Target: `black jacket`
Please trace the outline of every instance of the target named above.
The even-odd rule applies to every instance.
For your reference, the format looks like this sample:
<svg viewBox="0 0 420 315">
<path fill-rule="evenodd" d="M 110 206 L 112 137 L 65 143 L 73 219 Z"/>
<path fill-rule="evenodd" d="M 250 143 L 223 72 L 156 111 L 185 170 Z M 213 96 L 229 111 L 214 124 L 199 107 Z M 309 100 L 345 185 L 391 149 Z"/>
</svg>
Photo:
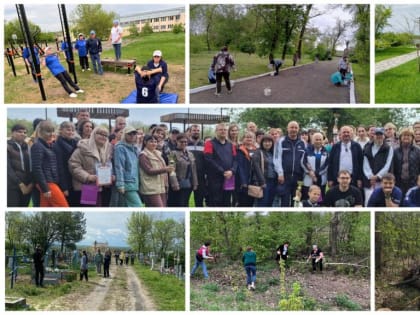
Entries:
<svg viewBox="0 0 420 315">
<path fill-rule="evenodd" d="M 363 166 L 363 152 L 361 146 L 356 141 L 351 141 L 350 149 L 352 153 L 353 172 L 352 173 L 352 184 L 357 187 L 357 180 L 362 180 Z M 334 144 L 332 148 L 329 156 L 328 177 L 328 181 L 333 181 L 336 186 L 337 182 L 338 173 L 340 170 L 340 168 L 341 140 L 338 143 Z"/>
<path fill-rule="evenodd" d="M 21 182 L 27 185 L 32 182 L 32 178 L 30 161 L 29 146 L 24 142 L 21 146 L 22 156 L 18 146 L 13 140 L 7 140 L 7 184 L 8 189 L 18 189 Z"/>
<path fill-rule="evenodd" d="M 412 187 L 416 186 L 417 175 L 420 174 L 420 148 L 414 145 L 410 145 L 409 150 L 408 162 L 409 164 L 409 180 Z M 393 161 L 393 173 L 396 178 L 396 186 L 400 187 L 401 180 L 401 176 L 403 160 L 403 154 L 402 149 L 403 148 L 399 147 L 394 150 Z"/>
<path fill-rule="evenodd" d="M 59 179 L 58 172 L 56 155 L 53 150 L 51 145 L 50 145 L 40 138 L 31 146 L 31 155 L 32 167 L 34 182 L 40 186 L 42 193 L 48 192 L 49 190 L 48 183 L 54 183 L 59 184 Z"/>
<path fill-rule="evenodd" d="M 53 145 L 53 150 L 56 155 L 59 181 L 59 186 L 62 191 L 68 191 L 72 189 L 72 177 L 68 166 L 68 162 L 72 154 L 77 147 L 77 139 L 66 139 L 60 136 Z"/>
</svg>

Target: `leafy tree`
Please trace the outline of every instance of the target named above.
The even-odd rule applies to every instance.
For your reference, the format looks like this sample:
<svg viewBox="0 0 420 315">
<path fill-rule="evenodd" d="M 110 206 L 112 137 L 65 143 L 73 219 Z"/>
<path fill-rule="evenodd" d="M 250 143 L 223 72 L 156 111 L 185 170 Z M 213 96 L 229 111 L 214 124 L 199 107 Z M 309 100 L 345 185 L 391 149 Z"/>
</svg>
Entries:
<svg viewBox="0 0 420 315">
<path fill-rule="evenodd" d="M 60 242 L 60 249 L 62 253 L 66 245 L 76 243 L 82 240 L 84 235 L 86 234 L 86 220 L 83 212 L 58 212 L 56 215 L 56 224 L 57 236 L 56 241 Z"/>
<path fill-rule="evenodd" d="M 26 228 L 25 221 L 25 217 L 22 212 L 6 212 L 5 218 L 6 220 L 6 249 L 11 250 L 14 248 L 20 248 L 23 246 L 25 239 L 25 232 Z"/>
<path fill-rule="evenodd" d="M 142 28 L 141 30 L 141 34 L 144 35 L 148 35 L 153 34 L 153 29 L 148 21 Z"/>
<path fill-rule="evenodd" d="M 177 34 L 185 32 L 185 30 L 182 24 L 175 24 L 172 31 L 175 34 Z"/>
<path fill-rule="evenodd" d="M 357 61 L 364 64 L 369 64 L 370 56 L 370 6 L 366 4 L 355 4 L 353 5 L 346 5 L 345 7 L 353 16 L 352 23 L 357 29 L 355 36 L 356 39 L 355 54 Z"/>
<path fill-rule="evenodd" d="M 76 37 L 78 33 L 90 34 L 88 33 L 92 30 L 95 30 L 97 38 L 104 40 L 108 39 L 112 22 L 118 15 L 112 11 L 108 12 L 103 9 L 101 4 L 79 4 L 74 10 L 71 14 L 72 30 L 74 36 Z"/>
<path fill-rule="evenodd" d="M 9 42 L 13 42 L 12 37 L 13 34 L 17 35 L 17 43 L 23 45 L 25 41 L 20 24 L 18 19 L 17 18 L 10 21 L 9 21 L 5 24 L 4 35 L 4 43 L 6 47 L 9 47 Z M 36 34 L 38 36 L 41 34 L 41 28 L 37 25 L 35 24 L 30 21 L 28 21 L 30 31 L 33 36 Z"/>
<path fill-rule="evenodd" d="M 380 35 L 385 27 L 389 25 L 388 21 L 389 19 L 392 15 L 392 7 L 379 4 L 375 6 L 375 38 L 381 37 L 380 36 Z"/>
<path fill-rule="evenodd" d="M 143 212 L 133 212 L 128 220 L 127 224 L 128 232 L 128 237 L 127 241 L 131 248 L 138 252 L 149 252 L 151 248 L 150 244 L 153 221 L 152 217 Z"/>
<path fill-rule="evenodd" d="M 134 23 L 129 26 L 128 30 L 130 34 L 130 36 L 132 36 L 136 37 L 140 34 L 136 24 Z"/>
<path fill-rule="evenodd" d="M 176 242 L 176 231 L 177 231 L 176 227 L 179 223 L 172 219 L 167 219 L 165 220 L 159 220 L 155 221 L 152 229 L 151 236 L 153 241 L 153 245 L 155 253 L 157 253 L 158 257 L 161 258 L 165 257 L 165 253 L 170 249 L 173 249 Z"/>
</svg>

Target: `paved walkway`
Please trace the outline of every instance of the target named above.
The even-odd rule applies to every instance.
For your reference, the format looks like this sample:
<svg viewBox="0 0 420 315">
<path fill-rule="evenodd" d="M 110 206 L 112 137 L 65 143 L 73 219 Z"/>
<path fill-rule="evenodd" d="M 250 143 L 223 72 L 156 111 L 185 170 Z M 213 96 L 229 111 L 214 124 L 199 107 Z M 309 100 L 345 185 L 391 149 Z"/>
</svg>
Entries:
<svg viewBox="0 0 420 315">
<path fill-rule="evenodd" d="M 338 58 L 331 61 L 327 61 L 283 69 L 278 76 L 265 75 L 260 77 L 244 81 L 239 80 L 234 82 L 233 93 L 228 95 L 224 86 L 222 86 L 222 94 L 219 96 L 215 96 L 215 84 L 212 88 L 195 93 L 190 93 L 190 103 L 265 103 L 306 104 L 310 103 L 317 104 L 323 104 L 340 103 L 349 104 L 350 100 L 348 86 L 335 87 L 330 81 L 331 74 L 337 71 Z M 271 88 L 271 96 L 265 96 L 264 89 Z"/>
<path fill-rule="evenodd" d="M 417 58 L 417 53 L 415 50 L 414 52 L 395 57 L 388 59 L 375 63 L 375 74 L 378 74 L 387 70 L 394 68 L 412 60 Z"/>
</svg>

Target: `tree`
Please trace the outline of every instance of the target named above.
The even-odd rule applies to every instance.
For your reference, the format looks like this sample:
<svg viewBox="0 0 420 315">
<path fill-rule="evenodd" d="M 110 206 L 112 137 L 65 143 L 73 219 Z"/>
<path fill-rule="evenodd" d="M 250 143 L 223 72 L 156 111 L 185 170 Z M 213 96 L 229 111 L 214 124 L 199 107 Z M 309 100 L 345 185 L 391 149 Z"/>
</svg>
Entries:
<svg viewBox="0 0 420 315">
<path fill-rule="evenodd" d="M 369 64 L 370 56 L 370 6 L 363 4 L 356 4 L 354 5 L 346 5 L 345 8 L 353 14 L 352 23 L 357 29 L 355 36 L 356 39 L 355 54 L 357 61 L 363 64 Z"/>
<path fill-rule="evenodd" d="M 86 220 L 83 212 L 57 212 L 56 215 L 56 224 L 57 236 L 56 241 L 60 242 L 60 249 L 62 253 L 65 246 L 76 243 L 82 240 L 84 235 L 86 234 Z"/>
<path fill-rule="evenodd" d="M 9 42 L 13 43 L 12 36 L 14 33 L 17 37 L 17 43 L 23 45 L 25 40 L 23 34 L 22 35 L 22 30 L 18 19 L 13 19 L 5 24 L 4 35 L 4 43 L 7 48 L 9 46 Z M 33 23 L 29 21 L 28 20 L 30 33 L 31 33 L 33 37 L 36 33 L 37 37 L 38 40 L 41 33 L 41 28 L 37 25 Z"/>
<path fill-rule="evenodd" d="M 165 253 L 175 245 L 176 235 L 176 227 L 179 223 L 172 219 L 168 219 L 164 220 L 158 220 L 154 222 L 153 228 L 151 233 L 152 237 L 154 250 L 157 254 L 159 258 L 165 257 Z"/>
<path fill-rule="evenodd" d="M 151 235 L 153 223 L 153 218 L 143 212 L 133 212 L 128 220 L 127 224 L 128 232 L 128 237 L 127 241 L 131 248 L 132 248 L 137 252 L 141 252 L 145 253 L 150 251 L 151 247 L 150 240 L 151 242 Z"/>
<path fill-rule="evenodd" d="M 137 37 L 139 35 L 139 31 L 136 24 L 134 23 L 130 25 L 128 30 L 131 36 L 133 36 Z"/>
<path fill-rule="evenodd" d="M 88 4 L 79 4 L 74 10 L 71 14 L 72 30 L 74 36 L 77 37 L 77 34 L 80 33 L 89 34 L 90 30 L 95 30 L 97 37 L 104 40 L 108 39 L 112 22 L 118 15 L 113 11 L 107 12 L 103 9 L 101 4 L 96 4 L 92 5 Z"/>
<path fill-rule="evenodd" d="M 177 34 L 185 32 L 185 30 L 182 24 L 175 24 L 173 27 L 172 33 L 173 32 L 175 34 Z"/>
<path fill-rule="evenodd" d="M 384 28 L 389 25 L 388 21 L 389 19 L 392 15 L 392 7 L 379 4 L 375 6 L 375 38 L 379 38 L 381 33 L 382 33 Z"/>
<path fill-rule="evenodd" d="M 24 243 L 26 226 L 25 223 L 25 218 L 22 212 L 6 212 L 6 249 L 11 250 L 14 248 L 21 248 Z"/>
<path fill-rule="evenodd" d="M 153 29 L 150 24 L 149 22 L 145 22 L 147 23 L 142 27 L 141 32 L 142 35 L 148 35 L 153 34 Z"/>
<path fill-rule="evenodd" d="M 56 229 L 56 219 L 59 214 L 58 212 L 37 212 L 31 216 L 27 216 L 25 224 L 26 226 L 26 231 L 25 236 L 28 241 L 33 249 L 38 245 L 40 245 L 44 252 L 47 252 L 51 245 L 56 241 L 58 233 Z"/>
<path fill-rule="evenodd" d="M 211 51 L 210 35 L 212 32 L 212 28 L 215 24 L 213 20 L 217 9 L 217 5 L 190 5 L 190 13 L 191 33 L 196 34 L 202 33 L 202 29 L 204 28 L 205 38 L 206 38 L 207 50 Z"/>
</svg>

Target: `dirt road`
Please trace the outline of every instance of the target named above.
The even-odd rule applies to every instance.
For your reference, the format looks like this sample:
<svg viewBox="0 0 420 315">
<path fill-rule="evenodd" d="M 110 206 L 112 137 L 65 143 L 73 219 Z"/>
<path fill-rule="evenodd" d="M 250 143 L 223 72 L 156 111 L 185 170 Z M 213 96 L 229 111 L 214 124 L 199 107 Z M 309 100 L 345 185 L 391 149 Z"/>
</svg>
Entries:
<svg viewBox="0 0 420 315">
<path fill-rule="evenodd" d="M 145 288 L 138 278 L 131 266 L 117 266 L 113 263 L 110 267 L 110 278 L 101 278 L 97 281 L 91 281 L 85 282 L 91 289 L 89 294 L 77 293 L 67 294 L 52 302 L 45 310 L 60 310 L 83 311 L 133 311 L 146 310 L 144 311 L 157 310 L 153 302 L 149 296 Z"/>
</svg>

